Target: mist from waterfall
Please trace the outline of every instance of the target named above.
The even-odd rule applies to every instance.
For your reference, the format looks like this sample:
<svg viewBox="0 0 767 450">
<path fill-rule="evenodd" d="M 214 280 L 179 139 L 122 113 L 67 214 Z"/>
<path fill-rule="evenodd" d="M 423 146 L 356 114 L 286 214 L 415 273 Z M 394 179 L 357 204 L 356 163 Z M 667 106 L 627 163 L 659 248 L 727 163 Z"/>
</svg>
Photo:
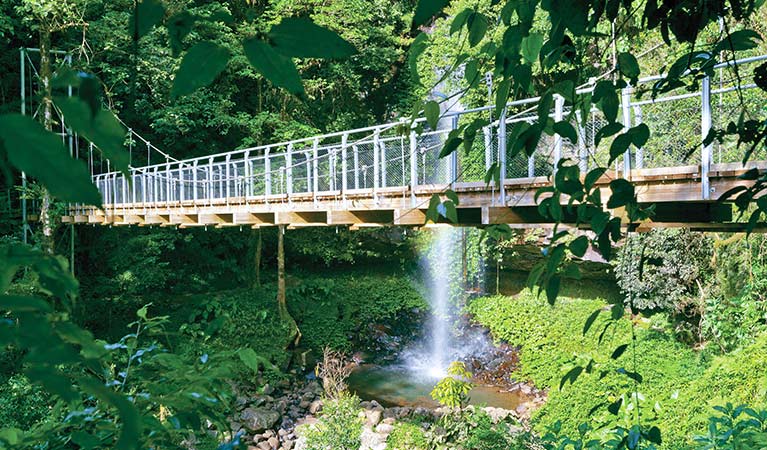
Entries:
<svg viewBox="0 0 767 450">
<path fill-rule="evenodd" d="M 421 341 L 417 343 L 403 352 L 402 362 L 414 376 L 421 378 L 438 379 L 444 377 L 451 362 L 482 352 L 489 344 L 484 336 L 474 333 L 465 333 L 460 336 L 456 336 L 457 329 L 464 300 L 468 290 L 482 290 L 484 275 L 484 259 L 477 253 L 472 260 L 475 266 L 471 268 L 471 281 L 467 283 L 468 255 L 480 251 L 478 245 L 465 247 L 467 241 L 466 233 L 479 233 L 479 230 L 467 230 L 450 227 L 432 229 L 428 247 L 421 255 L 420 266 L 425 297 L 430 304 L 430 312 Z"/>
</svg>

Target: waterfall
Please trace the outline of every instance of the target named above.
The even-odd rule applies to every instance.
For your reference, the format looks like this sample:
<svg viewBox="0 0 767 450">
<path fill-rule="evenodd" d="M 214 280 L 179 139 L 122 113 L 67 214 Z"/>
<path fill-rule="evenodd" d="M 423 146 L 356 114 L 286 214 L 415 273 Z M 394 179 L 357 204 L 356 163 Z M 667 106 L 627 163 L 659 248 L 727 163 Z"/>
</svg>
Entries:
<svg viewBox="0 0 767 450">
<path fill-rule="evenodd" d="M 430 306 L 430 313 L 421 341 L 403 353 L 403 362 L 410 372 L 420 378 L 438 379 L 444 377 L 451 362 L 475 354 L 485 348 L 488 344 L 483 338 L 474 336 L 456 336 L 455 332 L 467 290 L 481 289 L 484 273 L 483 264 L 477 239 L 466 239 L 467 234 L 479 236 L 479 230 L 470 230 L 448 227 L 432 229 L 429 233 L 429 245 L 422 253 L 420 266 L 423 279 L 424 294 Z M 464 280 L 465 270 L 470 280 Z M 467 248 L 463 247 L 468 240 Z"/>
</svg>

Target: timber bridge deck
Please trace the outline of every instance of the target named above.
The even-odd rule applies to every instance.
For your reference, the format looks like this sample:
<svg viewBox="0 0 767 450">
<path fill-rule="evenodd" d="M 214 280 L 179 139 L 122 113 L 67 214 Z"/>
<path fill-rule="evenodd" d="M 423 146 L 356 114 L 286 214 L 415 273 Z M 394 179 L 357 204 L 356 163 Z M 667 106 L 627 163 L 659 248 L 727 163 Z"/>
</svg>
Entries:
<svg viewBox="0 0 767 450">
<path fill-rule="evenodd" d="M 558 135 L 543 135 L 533 156 L 509 158 L 507 128 L 518 122 L 535 120 L 538 97 L 509 103 L 499 118 L 491 118 L 492 107 L 443 112 L 437 129 L 417 133 L 403 121 L 176 161 L 165 153 L 163 163 L 131 168 L 128 176 L 118 172 L 94 173 L 93 180 L 103 197 L 103 209 L 74 204 L 63 222 L 81 224 L 197 227 L 201 226 L 349 226 L 355 228 L 393 225 L 424 226 L 430 196 L 452 188 L 460 198 L 457 227 L 505 224 L 519 228 L 546 227 L 552 225 L 538 213 L 534 195 L 537 188 L 550 185 L 552 172 L 563 157 L 578 165 L 583 175 L 592 167 L 608 165 L 610 138 L 596 145 L 596 131 L 607 123 L 596 108 L 586 117 L 570 113 L 563 97 L 557 97 L 550 115 L 556 122 L 568 117 L 579 135 L 576 144 Z M 750 79 L 734 78 L 732 66 L 749 64 L 766 59 L 766 55 L 718 65 L 714 79 L 703 78 L 700 91 L 642 100 L 634 93 L 662 76 L 642 78 L 637 88 L 623 89 L 619 115 L 625 128 L 646 122 L 653 133 L 643 148 L 630 148 L 598 182 L 607 198 L 609 180 L 624 176 L 635 184 L 639 202 L 658 204 L 654 221 L 640 225 L 640 230 L 656 227 L 686 227 L 702 230 L 738 230 L 744 225 L 733 221 L 732 205 L 715 202 L 719 195 L 736 186 L 750 183 L 737 177 L 752 167 L 767 168 L 767 161 L 755 161 L 744 167 L 739 161 L 743 155 L 734 142 L 699 145 L 712 127 L 721 128 L 736 119 L 743 101 L 749 114 L 764 116 L 767 97 Z M 479 133 L 470 153 L 460 149 L 442 160 L 438 156 L 448 135 L 460 122 L 491 116 L 490 124 Z M 484 183 L 485 171 L 495 164 L 501 169 L 499 182 Z M 145 144 L 148 153 L 156 148 L 131 131 L 131 146 Z M 587 86 L 577 92 L 588 93 L 594 86 Z"/>
</svg>

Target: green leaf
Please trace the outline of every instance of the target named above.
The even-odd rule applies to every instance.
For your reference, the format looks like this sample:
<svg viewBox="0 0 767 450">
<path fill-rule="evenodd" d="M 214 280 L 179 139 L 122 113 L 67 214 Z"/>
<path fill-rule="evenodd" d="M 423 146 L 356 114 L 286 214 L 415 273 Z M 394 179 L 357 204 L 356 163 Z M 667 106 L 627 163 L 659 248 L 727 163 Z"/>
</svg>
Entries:
<svg viewBox="0 0 767 450">
<path fill-rule="evenodd" d="M 659 445 L 662 444 L 662 440 L 661 431 L 657 426 L 654 426 L 650 428 L 650 429 L 647 433 L 647 439 L 651 442 Z"/>
<path fill-rule="evenodd" d="M 585 177 L 584 183 L 585 189 L 589 190 L 593 187 L 598 180 L 603 176 L 607 169 L 602 167 L 598 167 L 589 171 Z"/>
<path fill-rule="evenodd" d="M 553 128 L 555 132 L 564 138 L 568 139 L 571 143 L 576 144 L 578 139 L 576 130 L 569 122 L 565 121 L 561 121 L 554 123 Z"/>
<path fill-rule="evenodd" d="M 572 384 L 576 381 L 583 371 L 583 367 L 577 366 L 571 369 L 563 376 L 561 380 L 559 389 L 561 390 L 568 381 Z"/>
<path fill-rule="evenodd" d="M 284 88 L 293 94 L 299 95 L 304 93 L 302 81 L 295 65 L 291 58 L 282 55 L 278 53 L 269 45 L 265 42 L 255 38 L 243 40 L 243 49 L 248 60 L 255 69 L 276 86 Z"/>
<path fill-rule="evenodd" d="M 627 134 L 629 134 L 632 143 L 637 147 L 641 147 L 648 141 L 650 134 L 649 128 L 646 124 L 642 123 L 627 130 Z"/>
<path fill-rule="evenodd" d="M 745 29 L 730 33 L 729 36 L 726 36 L 717 44 L 712 53 L 716 54 L 721 51 L 740 51 L 749 50 L 757 47 L 762 40 L 761 36 L 756 31 L 749 29 Z"/>
<path fill-rule="evenodd" d="M 424 107 L 424 112 L 427 122 L 429 126 L 432 130 L 436 130 L 438 125 L 440 114 L 440 106 L 438 102 L 431 100 L 426 103 Z"/>
<path fill-rule="evenodd" d="M 609 163 L 611 163 L 624 154 L 629 148 L 632 142 L 632 138 L 630 134 L 624 133 L 617 136 L 613 141 L 610 147 L 609 154 L 610 152 L 610 158 Z"/>
<path fill-rule="evenodd" d="M 548 303 L 552 305 L 554 304 L 559 293 L 561 280 L 560 276 L 554 273 L 549 279 L 545 287 L 547 299 Z"/>
<path fill-rule="evenodd" d="M 640 69 L 637 61 L 635 57 L 630 53 L 626 52 L 618 53 L 617 57 L 619 72 L 631 80 L 631 84 L 636 84 L 638 77 L 640 73 Z"/>
<path fill-rule="evenodd" d="M 583 330 L 582 334 L 585 336 L 602 311 L 601 308 L 600 308 L 592 312 L 584 324 Z"/>
<path fill-rule="evenodd" d="M 618 95 L 615 87 L 612 82 L 602 80 L 597 83 L 594 89 L 592 100 L 603 112 L 607 120 L 611 123 L 616 121 L 619 105 Z"/>
<path fill-rule="evenodd" d="M 415 12 L 413 17 L 412 28 L 415 28 L 425 23 L 437 14 L 441 12 L 449 2 L 449 0 L 419 0 L 416 6 Z"/>
<path fill-rule="evenodd" d="M 445 196 L 457 206 L 458 204 L 459 206 L 459 198 L 457 194 L 452 190 L 449 189 L 445 191 Z"/>
<path fill-rule="evenodd" d="M 617 208 L 628 204 L 634 200 L 634 187 L 631 183 L 624 179 L 616 179 L 611 181 L 609 186 L 612 192 L 611 196 L 607 203 L 607 207 L 611 209 Z"/>
<path fill-rule="evenodd" d="M 411 77 L 415 82 L 416 84 L 420 84 L 420 76 L 418 72 L 418 68 L 417 63 L 420 56 L 426 49 L 428 47 L 429 37 L 426 33 L 420 33 L 414 40 L 410 47 L 408 55 L 408 63 Z"/>
<path fill-rule="evenodd" d="M 111 111 L 99 108 L 95 116 L 92 116 L 89 107 L 86 102 L 76 97 L 55 96 L 54 100 L 55 104 L 63 112 L 65 122 L 76 132 L 95 145 L 114 166 L 118 170 L 129 176 L 129 153 L 123 148 L 127 131 Z"/>
<path fill-rule="evenodd" d="M 569 248 L 572 253 L 579 258 L 584 256 L 585 253 L 588 248 L 588 244 L 589 242 L 587 236 L 580 236 L 574 240 L 569 244 Z"/>
<path fill-rule="evenodd" d="M 183 58 L 180 66 L 175 75 L 171 92 L 171 97 L 177 97 L 189 94 L 200 88 L 209 85 L 224 70 L 230 57 L 229 50 L 219 45 L 209 41 L 204 41 L 196 44 L 186 52 Z"/>
<path fill-rule="evenodd" d="M 61 142 L 61 138 L 46 130 L 38 123 L 29 117 L 18 114 L 0 115 L 0 138 L 4 144 L 9 162 L 18 169 L 39 180 L 53 196 L 63 201 L 77 202 L 101 207 L 101 195 L 92 183 L 87 167 L 84 162 L 71 158 Z"/>
<path fill-rule="evenodd" d="M 623 400 L 622 396 L 614 402 L 609 405 L 607 409 L 611 414 L 616 415 L 617 415 L 619 411 L 623 401 Z"/>
<path fill-rule="evenodd" d="M 0 298 L 0 311 L 9 311 L 18 313 L 23 312 L 50 312 L 52 307 L 44 300 L 36 297 L 32 297 L 11 295 L 2 295 Z"/>
<path fill-rule="evenodd" d="M 484 37 L 488 28 L 488 20 L 483 14 L 475 11 L 468 17 L 467 24 L 469 31 L 468 40 L 471 47 L 476 46 Z"/>
<path fill-rule="evenodd" d="M 162 3 L 158 0 L 141 0 L 137 5 L 137 19 L 132 13 L 129 24 L 129 35 L 133 36 L 135 31 L 139 38 L 145 35 L 158 23 L 162 20 L 165 14 L 165 9 Z"/>
<path fill-rule="evenodd" d="M 178 56 L 181 52 L 183 39 L 190 34 L 196 19 L 189 11 L 184 10 L 168 18 L 166 26 L 173 56 Z"/>
<path fill-rule="evenodd" d="M 543 44 L 544 38 L 543 34 L 539 33 L 531 33 L 521 41 L 521 53 L 525 60 L 530 64 L 535 63 L 538 59 Z"/>
<path fill-rule="evenodd" d="M 439 158 L 443 158 L 449 155 L 453 152 L 460 146 L 463 141 L 463 139 L 457 136 L 453 136 L 448 138 L 443 147 L 439 155 Z"/>
<path fill-rule="evenodd" d="M 624 354 L 627 348 L 628 348 L 628 344 L 622 344 L 615 349 L 611 355 L 611 359 L 617 359 Z"/>
<path fill-rule="evenodd" d="M 594 140 L 595 144 L 593 145 L 598 146 L 602 139 L 606 137 L 612 136 L 620 132 L 624 128 L 622 124 L 616 122 L 612 122 L 599 129 L 596 134 Z"/>
<path fill-rule="evenodd" d="M 454 223 L 458 222 L 457 210 L 455 205 L 452 201 L 448 200 L 442 203 L 445 210 L 444 215 L 450 222 Z"/>
<path fill-rule="evenodd" d="M 342 38 L 336 33 L 305 18 L 292 17 L 283 19 L 280 23 L 272 27 L 269 33 L 269 37 L 274 48 L 285 56 L 294 57 L 323 58 L 335 58 L 342 59 L 347 58 L 357 53 L 357 49 L 351 44 Z"/>
<path fill-rule="evenodd" d="M 429 222 L 436 223 L 438 222 L 439 216 L 438 208 L 441 204 L 441 200 L 438 194 L 433 194 L 430 200 L 425 219 L 427 223 Z"/>
<path fill-rule="evenodd" d="M 84 377 L 78 380 L 83 389 L 102 401 L 109 404 L 117 410 L 122 424 L 119 437 L 113 448 L 119 450 L 126 450 L 139 449 L 141 440 L 141 420 L 137 410 L 127 398 L 113 391 L 106 387 L 100 382 L 90 378 Z"/>
</svg>

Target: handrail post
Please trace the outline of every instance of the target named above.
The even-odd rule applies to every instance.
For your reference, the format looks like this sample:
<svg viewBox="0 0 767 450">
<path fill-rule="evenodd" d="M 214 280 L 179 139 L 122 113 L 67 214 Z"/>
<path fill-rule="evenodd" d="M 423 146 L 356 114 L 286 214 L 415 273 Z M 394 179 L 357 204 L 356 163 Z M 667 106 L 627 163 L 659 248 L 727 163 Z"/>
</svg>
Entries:
<svg viewBox="0 0 767 450">
<path fill-rule="evenodd" d="M 330 172 L 329 181 L 329 187 L 331 191 L 336 191 L 336 149 L 332 147 L 328 149 L 329 167 L 329 174 Z"/>
<path fill-rule="evenodd" d="M 623 88 L 621 92 L 622 97 L 621 102 L 623 118 L 624 131 L 631 128 L 631 104 L 630 99 L 632 90 L 630 86 Z M 631 145 L 629 145 L 625 151 L 623 159 L 624 163 L 623 174 L 623 178 L 629 178 L 632 166 L 631 161 Z"/>
<path fill-rule="evenodd" d="M 702 104 L 701 113 L 701 136 L 702 142 L 706 139 L 712 127 L 711 98 L 710 76 L 703 77 L 701 88 L 701 100 Z M 712 148 L 712 143 L 707 144 L 703 143 L 701 151 L 701 180 L 702 198 L 709 201 L 711 197 L 711 192 L 709 175 L 710 171 Z"/>
<path fill-rule="evenodd" d="M 315 136 L 313 143 L 312 154 L 313 162 L 312 160 L 313 174 L 313 180 L 312 189 L 315 205 L 317 202 L 317 193 L 319 189 L 319 169 L 318 154 L 319 138 Z"/>
<path fill-rule="evenodd" d="M 409 139 L 410 151 L 410 179 L 411 201 L 411 207 L 416 207 L 416 198 L 417 176 L 417 153 L 416 155 L 417 141 L 416 134 L 415 130 L 411 128 Z"/>
<path fill-rule="evenodd" d="M 359 176 L 359 150 L 357 145 L 353 145 L 352 148 L 353 148 L 354 168 L 354 183 L 355 189 L 360 189 Z"/>
<path fill-rule="evenodd" d="M 554 163 L 553 172 L 556 173 L 558 167 L 562 157 L 563 139 L 561 135 L 555 133 L 554 154 Z M 555 94 L 554 97 L 555 102 L 554 119 L 555 122 L 559 122 L 563 120 L 564 97 L 560 96 L 562 95 Z"/>
<path fill-rule="evenodd" d="M 213 157 L 210 157 L 208 163 L 208 172 L 207 176 L 208 180 L 208 197 L 209 205 L 212 205 L 213 193 L 214 189 L 213 178 Z"/>
<path fill-rule="evenodd" d="M 380 186 L 385 188 L 387 185 L 387 174 L 386 145 L 385 141 L 379 140 L 380 149 L 379 147 L 381 170 L 381 179 Z"/>
<path fill-rule="evenodd" d="M 232 178 L 230 174 L 230 161 L 231 155 L 227 153 L 225 160 L 225 167 L 226 167 L 224 175 L 226 179 L 225 184 L 226 201 L 228 205 L 229 197 L 231 197 L 230 190 L 230 184 Z"/>
<path fill-rule="evenodd" d="M 288 144 L 287 149 L 285 156 L 286 160 L 286 165 L 285 169 L 286 173 L 286 192 L 290 200 L 290 196 L 293 192 L 292 160 L 293 145 L 292 143 Z"/>
<path fill-rule="evenodd" d="M 499 198 L 501 205 L 506 206 L 505 184 L 506 172 L 507 168 L 506 155 L 506 109 L 505 105 L 500 114 L 498 129 L 498 151 L 499 159 L 498 157 L 500 171 L 499 176 Z"/>
<path fill-rule="evenodd" d="M 266 196 L 270 196 L 272 193 L 272 176 L 271 171 L 270 152 L 271 148 L 266 148 L 264 154 L 265 188 L 264 192 Z M 255 195 L 252 190 L 250 195 Z M 251 182 L 251 186 L 253 186 L 254 182 Z"/>
<path fill-rule="evenodd" d="M 580 110 L 576 110 L 575 113 L 577 129 L 576 127 L 578 142 L 578 147 L 579 151 L 578 160 L 579 169 L 580 173 L 585 174 L 588 172 L 588 150 L 586 146 L 586 136 L 583 118 Z"/>
<path fill-rule="evenodd" d="M 637 147 L 635 157 L 636 169 L 644 169 L 644 151 L 643 147 Z M 640 125 L 643 121 L 641 105 L 633 105 L 634 117 L 634 126 Z"/>
<path fill-rule="evenodd" d="M 184 196 L 185 192 L 184 187 L 185 182 L 184 175 L 184 170 L 181 163 L 179 163 L 179 170 L 178 168 L 179 174 L 179 202 L 182 202 L 184 200 Z"/>
<path fill-rule="evenodd" d="M 346 199 L 346 192 L 348 188 L 348 184 L 347 173 L 348 170 L 347 155 L 348 133 L 344 133 L 342 136 L 341 147 L 342 169 L 342 175 L 341 179 L 342 185 L 342 199 L 345 205 Z"/>
<path fill-rule="evenodd" d="M 450 165 L 449 176 L 449 180 L 451 188 L 455 189 L 455 184 L 457 180 L 458 174 L 458 151 L 456 150 L 450 154 L 450 159 L 449 161 Z M 453 115 L 451 119 L 451 129 L 454 130 L 458 128 L 458 122 L 459 118 L 458 115 Z"/>
<path fill-rule="evenodd" d="M 171 194 L 170 196 L 171 188 L 171 181 L 170 162 L 166 160 L 165 171 L 166 185 L 165 200 L 166 204 L 169 204 L 171 200 Z"/>
<path fill-rule="evenodd" d="M 244 172 L 244 176 L 242 190 L 242 196 L 246 199 L 252 191 L 251 170 L 249 159 L 249 151 L 245 151 L 243 156 Z"/>
<path fill-rule="evenodd" d="M 484 126 L 483 129 L 484 140 L 485 150 L 485 171 L 487 171 L 491 168 L 493 161 L 492 149 L 491 132 L 490 126 Z"/>
<path fill-rule="evenodd" d="M 193 169 L 192 167 L 193 175 L 193 197 L 194 205 L 197 206 L 198 196 L 198 176 L 197 169 L 198 161 L 196 158 L 193 162 Z"/>
<path fill-rule="evenodd" d="M 380 130 L 376 129 L 374 133 L 373 144 L 373 197 L 377 202 L 377 194 L 379 186 L 380 168 L 379 164 L 380 152 Z"/>
</svg>

